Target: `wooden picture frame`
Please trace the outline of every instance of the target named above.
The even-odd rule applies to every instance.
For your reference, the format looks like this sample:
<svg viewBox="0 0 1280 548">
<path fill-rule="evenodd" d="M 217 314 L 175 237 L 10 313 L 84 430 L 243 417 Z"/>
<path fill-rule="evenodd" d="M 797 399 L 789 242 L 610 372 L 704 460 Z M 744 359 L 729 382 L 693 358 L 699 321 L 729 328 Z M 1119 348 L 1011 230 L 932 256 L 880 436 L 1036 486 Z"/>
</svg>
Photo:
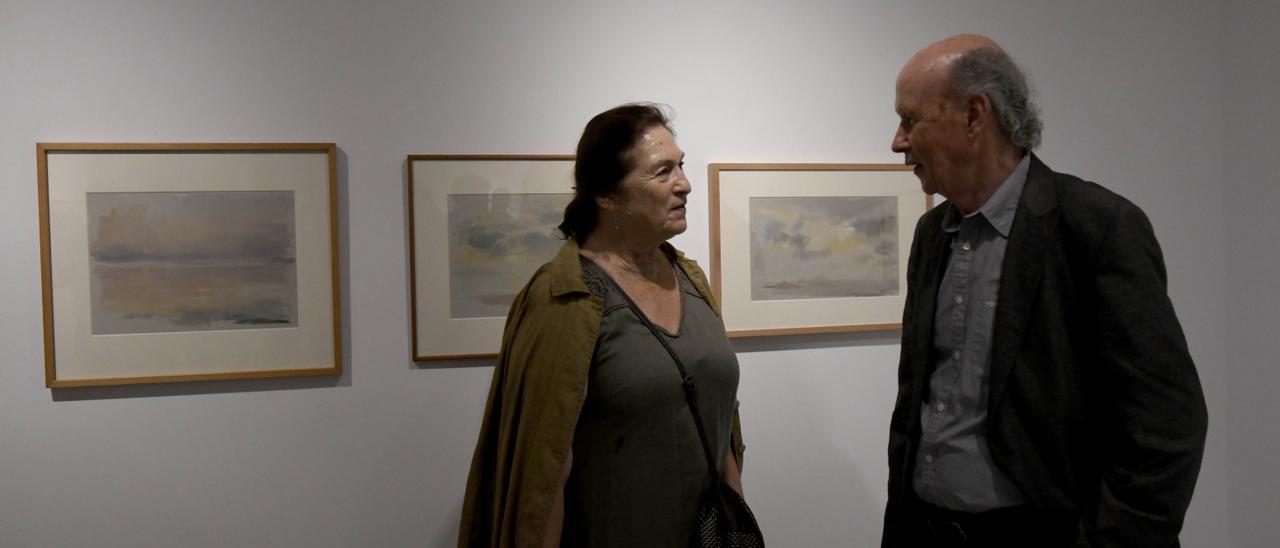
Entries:
<svg viewBox="0 0 1280 548">
<path fill-rule="evenodd" d="M 342 367 L 338 240 L 336 152 L 333 143 L 36 143 L 37 158 L 46 386 L 53 388 L 340 374 Z"/>
<path fill-rule="evenodd" d="M 410 245 L 410 289 L 412 308 L 412 358 L 417 361 L 496 357 L 500 347 L 507 312 L 513 298 L 541 264 L 550 261 L 563 244 L 557 228 L 573 191 L 571 155 L 424 155 L 408 155 L 407 163 Z"/>
<path fill-rule="evenodd" d="M 899 164 L 833 164 L 721 163 L 708 165 L 712 283 L 729 337 L 738 337 L 899 329 L 906 291 L 906 267 L 915 223 L 932 205 L 932 197 L 924 194 L 910 167 Z"/>
</svg>

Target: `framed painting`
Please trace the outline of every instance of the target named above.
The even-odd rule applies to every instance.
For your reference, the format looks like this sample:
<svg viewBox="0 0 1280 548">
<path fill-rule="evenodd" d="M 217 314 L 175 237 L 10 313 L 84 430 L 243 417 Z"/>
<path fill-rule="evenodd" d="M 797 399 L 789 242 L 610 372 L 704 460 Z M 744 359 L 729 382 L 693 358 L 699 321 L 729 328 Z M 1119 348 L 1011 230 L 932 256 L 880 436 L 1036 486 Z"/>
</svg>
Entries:
<svg viewBox="0 0 1280 548">
<path fill-rule="evenodd" d="M 553 258 L 563 244 L 557 228 L 573 192 L 573 156 L 555 155 L 529 156 L 499 155 L 410 155 L 407 162 L 409 210 L 412 319 L 412 354 L 414 361 L 492 357 L 499 351 L 506 316 L 515 296 L 539 266 Z"/>
<path fill-rule="evenodd" d="M 899 329 L 906 291 L 906 267 L 915 223 L 932 205 L 932 198 L 923 193 L 909 166 L 890 164 L 710 164 L 709 169 L 712 286 L 721 304 L 725 328 L 732 337 Z"/>
<path fill-rule="evenodd" d="M 37 158 L 44 322 L 46 386 L 53 388 L 167 382 L 340 374 L 341 362 L 335 151 L 334 144 L 121 144 L 37 143 Z"/>
</svg>

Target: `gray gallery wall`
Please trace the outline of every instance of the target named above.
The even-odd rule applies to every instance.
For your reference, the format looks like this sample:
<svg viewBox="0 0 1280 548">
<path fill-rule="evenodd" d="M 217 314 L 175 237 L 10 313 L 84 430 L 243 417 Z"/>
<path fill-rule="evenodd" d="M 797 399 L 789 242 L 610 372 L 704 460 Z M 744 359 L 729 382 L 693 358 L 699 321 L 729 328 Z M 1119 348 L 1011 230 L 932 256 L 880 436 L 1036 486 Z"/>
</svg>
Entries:
<svg viewBox="0 0 1280 548">
<path fill-rule="evenodd" d="M 449 546 L 455 534 L 463 483 L 492 368 L 486 360 L 416 365 L 409 360 L 404 161 L 410 153 L 570 153 L 583 123 L 594 113 L 627 100 L 671 103 L 693 183 L 689 231 L 674 242 L 704 263 L 709 258 L 704 170 L 708 162 L 891 162 L 892 82 L 901 63 L 926 42 L 965 30 L 991 34 L 1024 64 L 1038 90 L 1047 128 L 1041 155 L 1051 166 L 1093 179 L 1131 198 L 1148 212 L 1164 245 L 1172 293 L 1205 385 L 1213 424 L 1200 485 L 1183 536 L 1186 547 L 1273 546 L 1275 472 L 1267 466 L 1277 433 L 1270 387 L 1280 380 L 1264 342 L 1277 322 L 1272 236 L 1280 227 L 1264 209 L 1277 198 L 1275 171 L 1264 163 L 1275 150 L 1276 38 L 1267 35 L 1280 20 L 1274 7 L 1190 2 L 1017 1 L 921 2 L 439 2 L 191 1 L 77 2 L 0 0 L 0 257 L 0 537 L 2 546 Z M 346 370 L 341 378 L 51 391 L 44 388 L 34 147 L 36 141 L 333 141 L 340 147 Z M 895 385 L 896 332 L 740 341 L 742 413 L 749 447 L 745 465 L 746 492 L 774 546 L 877 546 L 884 495 L 886 426 Z"/>
<path fill-rule="evenodd" d="M 1226 420 L 1217 421 L 1228 437 L 1229 525 L 1235 546 L 1263 547 L 1280 545 L 1280 533 L 1275 524 L 1280 508 L 1275 495 L 1280 489 L 1280 474 L 1275 471 L 1276 451 L 1280 449 L 1280 421 L 1275 420 L 1276 406 L 1275 387 L 1280 385 L 1275 339 L 1280 320 L 1280 263 L 1277 259 L 1280 219 L 1270 207 L 1280 201 L 1280 173 L 1273 164 L 1280 145 L 1280 106 L 1275 102 L 1280 85 L 1280 63 L 1276 60 L 1280 39 L 1275 30 L 1280 23 L 1280 2 L 1236 2 L 1230 5 L 1232 15 L 1227 21 L 1223 69 L 1228 83 L 1223 136 L 1224 164 L 1224 204 L 1227 250 L 1227 353 L 1228 363 Z"/>
</svg>

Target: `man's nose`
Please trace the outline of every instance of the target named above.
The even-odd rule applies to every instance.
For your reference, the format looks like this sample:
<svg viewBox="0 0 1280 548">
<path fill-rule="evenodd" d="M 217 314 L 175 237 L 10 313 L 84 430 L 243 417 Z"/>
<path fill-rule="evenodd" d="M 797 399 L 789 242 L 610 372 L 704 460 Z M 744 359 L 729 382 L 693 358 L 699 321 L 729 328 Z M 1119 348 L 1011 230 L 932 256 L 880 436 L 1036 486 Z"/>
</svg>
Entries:
<svg viewBox="0 0 1280 548">
<path fill-rule="evenodd" d="M 909 148 L 909 142 L 907 138 L 906 133 L 901 126 L 899 126 L 891 142 L 891 150 L 896 153 L 905 153 Z"/>
</svg>

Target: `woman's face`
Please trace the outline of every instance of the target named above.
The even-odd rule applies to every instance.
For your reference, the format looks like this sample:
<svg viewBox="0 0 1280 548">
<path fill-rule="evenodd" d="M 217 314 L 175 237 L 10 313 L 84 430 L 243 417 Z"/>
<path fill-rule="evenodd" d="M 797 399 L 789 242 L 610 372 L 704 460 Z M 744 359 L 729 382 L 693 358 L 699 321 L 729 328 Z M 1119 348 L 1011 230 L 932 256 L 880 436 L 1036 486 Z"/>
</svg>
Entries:
<svg viewBox="0 0 1280 548">
<path fill-rule="evenodd" d="M 630 234 L 652 234 L 660 237 L 663 241 L 686 230 L 687 226 L 685 205 L 691 186 L 683 170 L 684 152 L 676 145 L 674 137 L 668 129 L 659 124 L 645 131 L 629 153 L 633 168 L 624 178 L 615 194 L 609 198 L 620 228 Z"/>
</svg>

